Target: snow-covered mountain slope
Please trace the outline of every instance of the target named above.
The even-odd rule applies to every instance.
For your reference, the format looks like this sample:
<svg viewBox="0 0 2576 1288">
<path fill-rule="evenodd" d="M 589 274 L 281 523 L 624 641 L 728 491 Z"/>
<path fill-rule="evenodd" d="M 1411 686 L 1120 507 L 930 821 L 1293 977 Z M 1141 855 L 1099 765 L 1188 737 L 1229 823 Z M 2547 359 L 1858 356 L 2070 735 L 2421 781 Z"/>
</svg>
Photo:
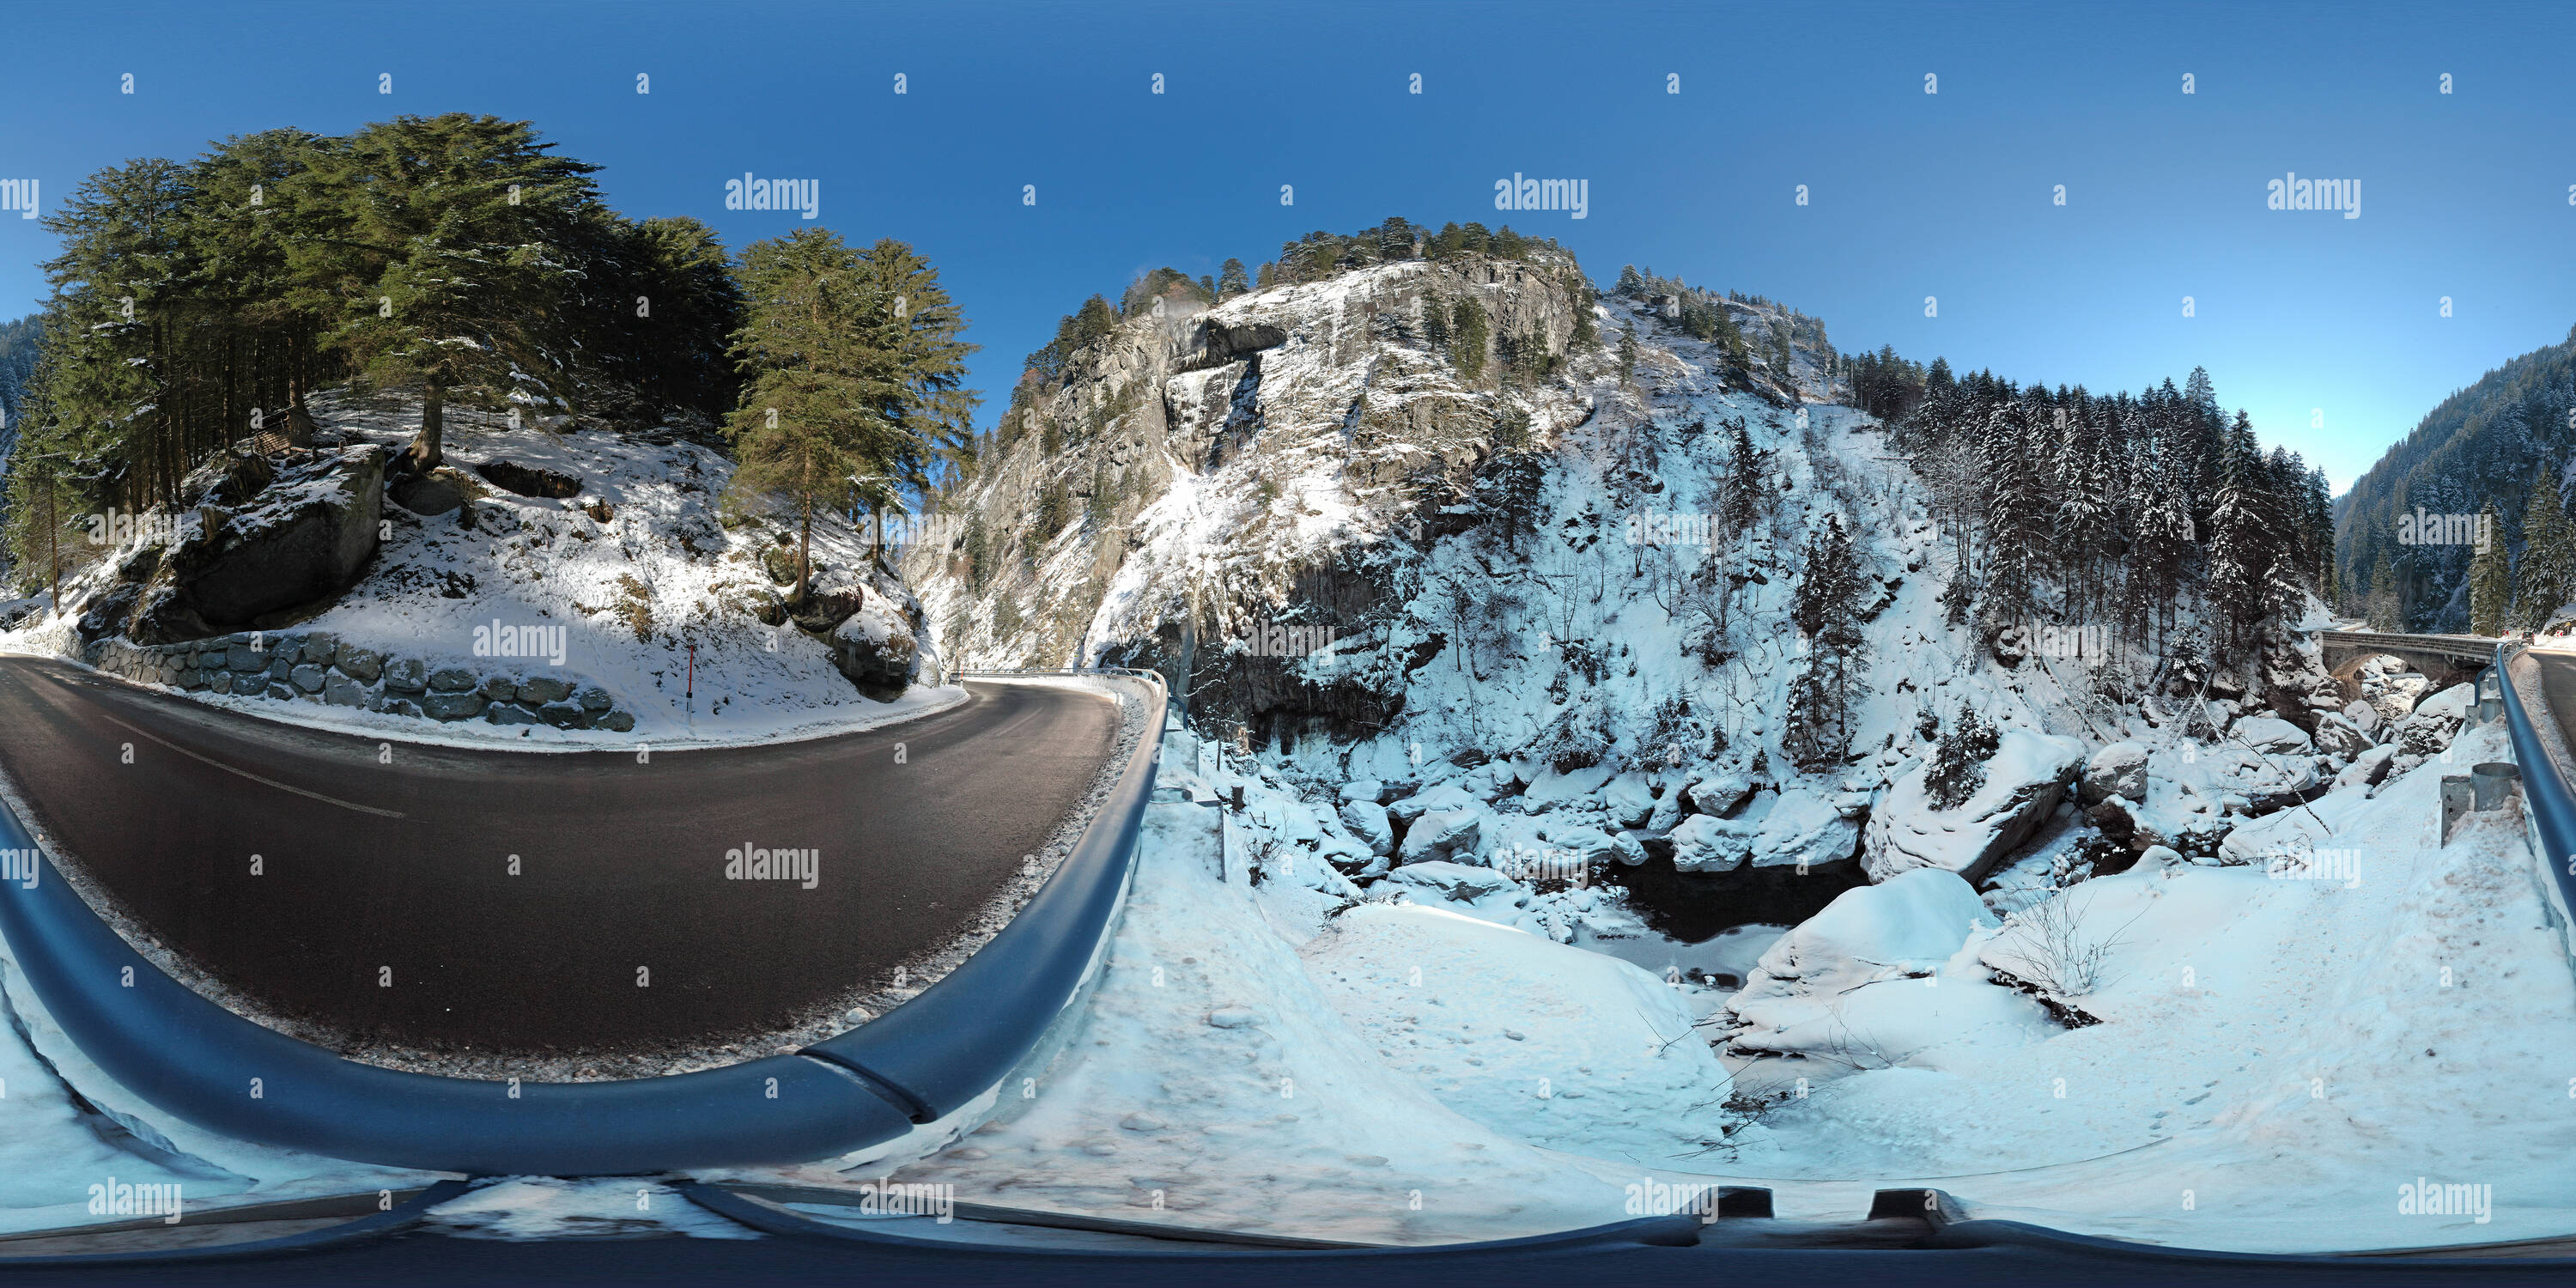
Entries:
<svg viewBox="0 0 2576 1288">
<path fill-rule="evenodd" d="M 646 743 L 657 746 L 767 741 L 859 729 L 963 700 L 962 690 L 942 686 L 936 649 L 919 648 L 920 682 L 891 702 L 863 693 L 836 665 L 835 644 L 795 627 L 776 608 L 792 575 L 791 517 L 727 521 L 718 506 L 732 462 L 678 423 L 644 432 L 515 428 L 484 412 L 450 411 L 447 444 L 451 469 L 395 484 L 376 511 L 380 538 L 355 582 L 334 597 L 256 620 L 261 629 L 160 646 L 143 656 L 180 658 L 174 669 L 124 671 L 254 715 L 424 741 L 550 746 Z M 813 536 L 820 592 L 855 594 L 869 623 L 911 634 L 919 609 L 891 570 L 870 570 L 871 537 L 838 514 L 817 514 Z M 144 514 L 63 586 L 75 619 L 90 605 L 118 602 L 133 572 L 195 538 L 203 522 L 196 511 Z M 414 402 L 324 394 L 313 405 L 325 454 L 408 443 L 419 412 Z M 0 638 L 0 647 L 115 662 L 83 642 L 67 617 L 34 616 Z M 547 698 L 574 706 L 587 693 L 607 719 L 575 718 L 567 728 L 531 713 Z M 542 494 L 529 496 L 493 483 L 486 471 Z M 273 486 L 253 498 L 274 510 Z"/>
</svg>

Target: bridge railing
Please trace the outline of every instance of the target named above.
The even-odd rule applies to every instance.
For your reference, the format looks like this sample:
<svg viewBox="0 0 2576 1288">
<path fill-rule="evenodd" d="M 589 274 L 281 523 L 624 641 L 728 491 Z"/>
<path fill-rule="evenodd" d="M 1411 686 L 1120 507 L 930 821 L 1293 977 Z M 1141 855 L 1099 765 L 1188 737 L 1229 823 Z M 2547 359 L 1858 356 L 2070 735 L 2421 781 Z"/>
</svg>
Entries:
<svg viewBox="0 0 2576 1288">
<path fill-rule="evenodd" d="M 2558 715 L 2548 707 L 2537 664 L 2526 643 L 2505 643 L 2495 651 L 2495 668 L 2513 753 L 2520 772 L 2533 849 L 2542 870 L 2540 884 L 2556 924 L 2572 955 L 2576 955 L 2576 861 L 2576 759 L 2571 759 Z"/>
<path fill-rule="evenodd" d="M 888 1144 L 999 1093 L 1003 1081 L 1057 1038 L 1101 966 L 1128 883 L 1156 766 L 1166 701 L 1162 679 L 1150 672 L 1097 672 L 1146 705 L 1146 727 L 1110 795 L 1058 870 L 1003 931 L 931 989 L 861 1028 L 801 1051 L 678 1076 L 585 1083 L 519 1083 L 432 1076 L 363 1065 L 235 1015 L 168 976 L 124 940 L 64 880 L 21 821 L 0 804 L 0 850 L 10 850 L 12 880 L 0 886 L 0 927 L 18 967 L 57 1024 L 95 1065 L 140 1098 L 191 1123 L 240 1139 L 381 1165 L 470 1174 L 603 1175 L 808 1161 Z"/>
</svg>

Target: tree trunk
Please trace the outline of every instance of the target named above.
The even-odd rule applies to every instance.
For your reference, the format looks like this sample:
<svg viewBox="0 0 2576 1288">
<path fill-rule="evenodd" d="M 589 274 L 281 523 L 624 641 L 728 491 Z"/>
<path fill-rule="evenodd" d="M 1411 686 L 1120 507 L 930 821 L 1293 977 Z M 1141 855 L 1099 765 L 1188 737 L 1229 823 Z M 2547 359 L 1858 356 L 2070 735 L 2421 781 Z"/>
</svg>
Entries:
<svg viewBox="0 0 2576 1288">
<path fill-rule="evenodd" d="M 443 428 L 444 392 L 442 383 L 434 378 L 427 385 L 424 393 L 422 426 L 410 453 L 413 473 L 426 474 L 443 464 Z"/>
<path fill-rule="evenodd" d="M 802 494 L 802 524 L 799 553 L 799 576 L 794 603 L 801 606 L 805 603 L 811 580 L 810 545 L 813 503 L 811 448 L 806 448 L 801 457 L 800 490 Z"/>
</svg>

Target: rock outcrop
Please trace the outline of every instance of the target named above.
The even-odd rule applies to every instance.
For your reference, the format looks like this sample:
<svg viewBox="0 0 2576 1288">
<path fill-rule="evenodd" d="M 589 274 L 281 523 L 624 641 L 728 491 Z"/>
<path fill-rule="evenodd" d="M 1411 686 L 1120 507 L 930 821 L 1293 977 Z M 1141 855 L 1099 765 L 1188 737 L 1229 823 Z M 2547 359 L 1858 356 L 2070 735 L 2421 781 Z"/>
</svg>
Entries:
<svg viewBox="0 0 2576 1288">
<path fill-rule="evenodd" d="M 1895 781 L 1871 816 L 1862 845 L 1862 867 L 1871 880 L 1883 882 L 1903 872 L 1926 867 L 1946 869 L 1974 883 L 2030 835 L 2058 804 L 2086 761 L 2081 744 L 2073 739 L 2012 729 L 2002 733 L 1996 755 L 1987 764 L 1987 783 L 1957 809 L 1935 809 L 1925 789 L 1926 767 L 1917 767 Z"/>
</svg>

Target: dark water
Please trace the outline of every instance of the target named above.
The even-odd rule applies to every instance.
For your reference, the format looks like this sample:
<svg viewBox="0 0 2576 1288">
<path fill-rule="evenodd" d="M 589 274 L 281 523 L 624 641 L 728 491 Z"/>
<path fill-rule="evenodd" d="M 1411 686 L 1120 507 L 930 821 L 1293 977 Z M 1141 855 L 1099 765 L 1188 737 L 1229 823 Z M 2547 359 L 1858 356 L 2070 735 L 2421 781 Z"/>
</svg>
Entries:
<svg viewBox="0 0 2576 1288">
<path fill-rule="evenodd" d="M 1657 933 L 1686 944 L 1699 944 L 1735 927 L 1749 925 L 1794 925 L 1817 913 L 1844 891 L 1867 883 L 1855 861 L 1814 866 L 1802 877 L 1794 867 L 1750 868 L 1728 873 L 1679 873 L 1668 855 L 1651 855 L 1645 864 L 1633 867 L 1612 863 L 1600 874 L 1603 883 L 1627 889 L 1629 906 Z"/>
</svg>

